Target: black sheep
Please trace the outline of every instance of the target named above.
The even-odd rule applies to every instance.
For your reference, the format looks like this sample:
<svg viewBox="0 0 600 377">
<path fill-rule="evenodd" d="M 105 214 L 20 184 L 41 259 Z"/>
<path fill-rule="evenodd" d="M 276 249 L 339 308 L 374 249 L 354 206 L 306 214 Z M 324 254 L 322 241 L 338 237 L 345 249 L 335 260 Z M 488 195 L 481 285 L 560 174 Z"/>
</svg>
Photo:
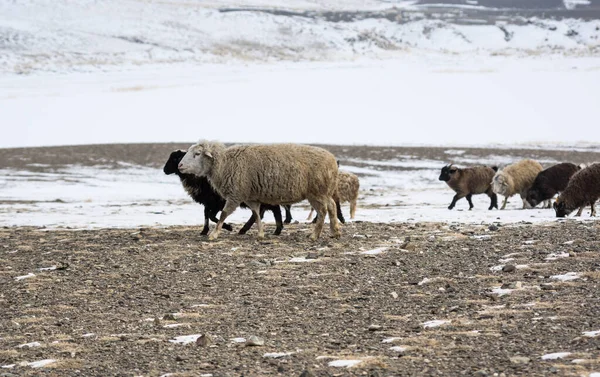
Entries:
<svg viewBox="0 0 600 377">
<path fill-rule="evenodd" d="M 218 223 L 216 216 L 225 206 L 225 201 L 213 188 L 208 181 L 206 177 L 199 177 L 192 174 L 185 174 L 180 172 L 178 168 L 179 163 L 186 153 L 186 151 L 178 150 L 171 153 L 163 169 L 164 173 L 168 175 L 173 174 L 178 175 L 184 188 L 193 200 L 204 206 L 205 223 L 201 234 L 204 235 L 208 234 L 209 228 L 209 220 Z M 276 226 L 275 235 L 279 235 L 283 228 L 280 206 L 276 205 L 261 205 L 260 213 L 262 218 L 266 210 L 272 211 L 276 221 Z M 255 222 L 254 216 L 252 214 L 250 218 L 239 232 L 239 234 L 245 234 Z M 286 223 L 291 222 L 291 213 L 288 205 L 286 208 Z M 223 228 L 231 232 L 232 227 L 228 224 L 224 224 Z M 246 208 L 245 204 L 241 204 L 242 208 Z"/>
<path fill-rule="evenodd" d="M 580 167 L 571 163 L 560 163 L 541 171 L 537 176 L 531 188 L 528 190 L 526 198 L 527 202 L 533 207 L 544 201 L 548 201 L 553 198 L 556 194 L 564 191 L 573 175 L 580 170 Z M 549 204 L 546 208 L 550 208 Z"/>
</svg>

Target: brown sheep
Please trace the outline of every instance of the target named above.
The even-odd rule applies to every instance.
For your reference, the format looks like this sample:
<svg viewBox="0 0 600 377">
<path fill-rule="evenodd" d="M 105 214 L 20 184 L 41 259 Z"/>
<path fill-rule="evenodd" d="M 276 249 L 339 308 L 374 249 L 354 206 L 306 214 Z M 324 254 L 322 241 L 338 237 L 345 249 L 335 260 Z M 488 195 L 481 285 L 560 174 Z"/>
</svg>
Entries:
<svg viewBox="0 0 600 377">
<path fill-rule="evenodd" d="M 449 187 L 453 189 L 456 193 L 448 209 L 452 210 L 455 206 L 457 201 L 465 196 L 469 204 L 469 210 L 473 209 L 472 196 L 485 193 L 490 197 L 491 201 L 490 205 L 488 209 L 498 208 L 497 199 L 497 195 L 491 190 L 491 181 L 498 167 L 479 166 L 467 168 L 459 168 L 451 164 L 442 168 L 439 180 L 446 182 Z"/>
<path fill-rule="evenodd" d="M 600 163 L 596 163 L 584 168 L 573 175 L 570 180 L 566 188 L 559 196 L 554 205 L 557 217 L 564 217 L 570 214 L 575 208 L 580 208 L 576 216 L 580 216 L 585 205 L 591 205 L 591 216 L 596 216 L 595 203 L 600 197 Z"/>
</svg>

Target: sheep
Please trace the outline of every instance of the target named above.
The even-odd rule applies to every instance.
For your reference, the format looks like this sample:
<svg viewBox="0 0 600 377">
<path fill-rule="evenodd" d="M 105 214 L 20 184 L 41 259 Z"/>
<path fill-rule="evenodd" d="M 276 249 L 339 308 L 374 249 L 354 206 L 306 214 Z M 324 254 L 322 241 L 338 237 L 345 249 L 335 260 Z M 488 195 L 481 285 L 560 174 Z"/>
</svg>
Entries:
<svg viewBox="0 0 600 377">
<path fill-rule="evenodd" d="M 163 169 L 164 173 L 168 175 L 174 174 L 178 175 L 184 188 L 193 200 L 204 206 L 205 223 L 201 235 L 208 235 L 209 227 L 209 219 L 215 223 L 219 223 L 215 215 L 225 207 L 225 201 L 213 188 L 208 181 L 206 177 L 201 177 L 190 174 L 183 174 L 178 168 L 178 164 L 185 155 L 187 151 L 177 150 L 171 153 Z M 276 221 L 276 229 L 273 235 L 279 235 L 283 228 L 281 217 L 281 211 L 279 206 L 265 205 L 261 205 L 261 219 L 266 210 L 272 211 Z M 245 234 L 254 223 L 254 216 L 252 215 L 245 225 L 239 232 L 239 234 Z M 291 222 L 291 214 L 288 206 L 286 208 L 286 219 L 287 223 Z M 232 226 L 224 223 L 223 228 L 232 232 Z M 246 208 L 245 204 L 242 203 L 241 207 Z"/>
<path fill-rule="evenodd" d="M 341 211 L 340 203 L 350 202 L 350 218 L 354 220 L 356 210 L 359 188 L 360 186 L 358 177 L 353 173 L 342 171 L 338 171 L 338 178 L 337 189 L 333 197 L 336 204 L 338 220 L 342 223 L 346 223 L 344 217 Z M 307 220 L 311 220 L 314 209 L 312 207 L 307 219 Z M 315 217 L 313 223 L 317 221 L 317 217 Z"/>
<path fill-rule="evenodd" d="M 573 175 L 564 191 L 559 196 L 554 205 L 555 212 L 557 217 L 564 217 L 570 214 L 575 208 L 580 208 L 576 216 L 580 216 L 585 206 L 589 204 L 591 207 L 591 216 L 596 216 L 595 203 L 600 197 L 600 163 L 596 163 L 582 169 Z"/>
<path fill-rule="evenodd" d="M 335 157 L 329 152 L 321 148 L 296 144 L 240 145 L 227 148 L 222 144 L 217 142 L 202 141 L 191 146 L 179 165 L 180 172 L 205 176 L 220 195 L 227 200 L 216 229 L 209 234 L 209 239 L 217 239 L 226 218 L 243 202 L 253 211 L 258 227 L 258 239 L 264 238 L 263 225 L 259 215 L 260 203 L 271 204 L 292 204 L 307 199 L 321 217 L 314 228 L 311 238 L 317 241 L 322 231 L 326 213 L 329 214 L 332 236 L 338 238 L 342 235 L 337 219 L 335 202 L 333 198 L 337 185 L 338 168 Z"/>
<path fill-rule="evenodd" d="M 530 159 L 526 159 L 510 165 L 509 165 L 495 174 L 492 181 L 492 188 L 495 193 L 504 196 L 504 201 L 501 210 L 505 210 L 508 198 L 516 194 L 520 194 L 523 204 L 523 209 L 528 208 L 529 205 L 526 200 L 527 192 L 532 185 L 539 172 L 543 170 L 542 165 L 538 162 Z"/>
<path fill-rule="evenodd" d="M 544 170 L 538 174 L 534 181 L 532 186 L 527 192 L 526 201 L 533 207 L 537 206 L 540 202 L 547 201 L 545 208 L 551 208 L 551 199 L 558 193 L 563 191 L 567 186 L 570 179 L 576 172 L 580 170 L 580 167 L 571 163 L 560 163 Z"/>
<path fill-rule="evenodd" d="M 449 211 L 453 209 L 459 199 L 466 197 L 469 204 L 469 211 L 474 207 L 471 199 L 473 195 L 481 194 L 485 193 L 490 197 L 491 201 L 488 210 L 492 210 L 494 208 L 498 209 L 497 196 L 492 190 L 491 185 L 492 179 L 498 167 L 477 166 L 468 168 L 459 168 L 451 164 L 442 168 L 439 178 L 440 181 L 445 181 L 449 187 L 455 191 L 456 193 L 448 207 Z"/>
</svg>

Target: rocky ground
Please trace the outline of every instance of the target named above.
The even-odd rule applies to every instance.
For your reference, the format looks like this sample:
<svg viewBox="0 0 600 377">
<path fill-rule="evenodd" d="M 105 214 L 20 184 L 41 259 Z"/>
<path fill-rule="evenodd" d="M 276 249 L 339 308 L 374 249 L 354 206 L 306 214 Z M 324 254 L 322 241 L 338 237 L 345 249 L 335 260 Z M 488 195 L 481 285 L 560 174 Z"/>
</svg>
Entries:
<svg viewBox="0 0 600 377">
<path fill-rule="evenodd" d="M 216 242 L 208 242 L 197 227 L 52 231 L 30 228 L 4 228 L 0 235 L 0 376 L 163 376 L 331 376 L 460 376 L 587 376 L 600 370 L 600 255 L 599 224 L 568 221 L 538 225 L 380 224 L 348 223 L 340 240 L 329 239 L 327 229 L 319 242 L 309 242 L 310 224 L 291 224 L 280 237 L 270 236 L 258 243 L 255 229 L 245 236 L 225 234 Z"/>
</svg>

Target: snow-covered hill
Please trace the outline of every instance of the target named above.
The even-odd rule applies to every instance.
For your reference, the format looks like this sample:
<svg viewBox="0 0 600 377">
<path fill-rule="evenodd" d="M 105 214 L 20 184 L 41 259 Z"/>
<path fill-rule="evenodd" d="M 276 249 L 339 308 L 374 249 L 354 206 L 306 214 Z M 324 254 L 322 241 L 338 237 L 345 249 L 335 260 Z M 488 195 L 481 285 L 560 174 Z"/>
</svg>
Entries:
<svg viewBox="0 0 600 377">
<path fill-rule="evenodd" d="M 473 1 L 451 6 L 447 4 L 419 5 L 417 1 L 343 0 L 238 0 L 234 1 L 122 0 L 7 0 L 0 2 L 0 74 L 25 74 L 42 71 L 61 72 L 107 70 L 116 70 L 139 65 L 184 62 L 277 61 L 350 60 L 362 57 L 377 58 L 395 57 L 413 50 L 455 53 L 467 51 L 488 54 L 514 54 L 565 53 L 579 55 L 598 55 L 600 51 L 600 20 L 524 18 L 479 5 Z"/>
</svg>

